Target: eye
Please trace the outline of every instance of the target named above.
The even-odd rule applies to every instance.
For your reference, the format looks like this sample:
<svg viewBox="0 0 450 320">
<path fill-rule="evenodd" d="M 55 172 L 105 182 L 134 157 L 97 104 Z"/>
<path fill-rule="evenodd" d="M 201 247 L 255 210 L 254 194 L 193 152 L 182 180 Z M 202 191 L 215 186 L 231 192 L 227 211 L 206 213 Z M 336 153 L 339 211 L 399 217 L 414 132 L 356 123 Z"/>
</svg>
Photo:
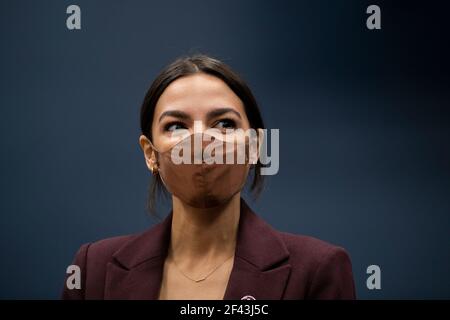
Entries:
<svg viewBox="0 0 450 320">
<path fill-rule="evenodd" d="M 179 122 L 170 122 L 164 126 L 164 131 L 168 131 L 172 132 L 176 130 L 185 129 L 186 129 L 185 125 L 183 123 Z"/>
<path fill-rule="evenodd" d="M 216 123 L 215 127 L 221 129 L 235 129 L 236 127 L 236 123 L 234 120 L 230 119 L 221 119 Z"/>
</svg>

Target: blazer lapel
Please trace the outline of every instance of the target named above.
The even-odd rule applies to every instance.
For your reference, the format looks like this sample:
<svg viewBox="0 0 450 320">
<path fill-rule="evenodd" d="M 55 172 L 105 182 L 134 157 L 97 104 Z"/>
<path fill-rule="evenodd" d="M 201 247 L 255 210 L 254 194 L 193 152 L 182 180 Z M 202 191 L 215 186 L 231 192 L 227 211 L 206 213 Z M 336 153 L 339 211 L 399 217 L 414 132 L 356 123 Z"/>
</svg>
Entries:
<svg viewBox="0 0 450 320">
<path fill-rule="evenodd" d="M 157 299 L 159 294 L 162 279 L 164 263 L 170 241 L 170 237 L 172 217 L 172 211 L 163 221 L 134 239 L 121 248 L 113 255 L 114 261 L 108 264 L 105 285 L 105 299 Z"/>
<path fill-rule="evenodd" d="M 223 300 L 233 300 L 240 299 L 251 300 L 255 299 L 276 300 L 282 299 L 284 292 L 291 270 L 291 266 L 286 262 L 289 257 L 289 253 L 284 243 L 278 236 L 276 231 L 255 214 L 251 210 L 243 199 L 241 199 L 241 210 L 236 250 L 234 264 Z"/>
<path fill-rule="evenodd" d="M 130 270 L 125 269 L 113 263 L 109 263 L 107 267 L 107 272 L 105 292 L 105 299 L 136 300 L 154 300 L 158 299 L 159 290 L 162 278 L 162 274 L 164 259 L 160 258 L 156 258 L 150 261 L 145 262 L 139 266 Z"/>
<path fill-rule="evenodd" d="M 274 270 L 263 271 L 246 266 L 247 262 L 241 259 L 237 259 L 233 270 L 232 271 L 226 292 L 223 300 L 281 300 L 290 274 L 291 269 L 291 265 L 285 265 L 272 269 Z"/>
</svg>

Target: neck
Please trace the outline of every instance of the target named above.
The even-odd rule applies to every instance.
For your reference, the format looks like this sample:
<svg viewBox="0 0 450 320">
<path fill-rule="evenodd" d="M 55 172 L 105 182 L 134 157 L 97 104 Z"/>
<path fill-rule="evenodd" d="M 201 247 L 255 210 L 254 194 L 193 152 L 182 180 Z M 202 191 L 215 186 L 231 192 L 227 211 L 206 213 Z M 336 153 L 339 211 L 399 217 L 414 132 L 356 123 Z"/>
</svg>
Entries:
<svg viewBox="0 0 450 320">
<path fill-rule="evenodd" d="M 209 261 L 224 258 L 233 255 L 235 249 L 240 213 L 240 193 L 238 193 L 228 202 L 220 206 L 212 208 L 195 208 L 185 204 L 179 199 L 173 196 L 173 211 L 170 252 L 177 260 L 198 261 Z"/>
</svg>

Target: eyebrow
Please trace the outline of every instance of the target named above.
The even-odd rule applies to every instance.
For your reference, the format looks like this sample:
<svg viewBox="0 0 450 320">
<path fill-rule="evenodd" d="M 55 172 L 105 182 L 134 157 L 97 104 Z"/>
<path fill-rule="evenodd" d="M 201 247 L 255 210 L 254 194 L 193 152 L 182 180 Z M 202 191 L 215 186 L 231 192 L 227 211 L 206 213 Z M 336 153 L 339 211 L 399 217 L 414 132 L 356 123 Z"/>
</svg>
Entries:
<svg viewBox="0 0 450 320">
<path fill-rule="evenodd" d="M 182 119 L 188 119 L 190 118 L 188 114 L 182 111 L 178 110 L 170 110 L 163 112 L 160 116 L 158 121 L 161 122 L 161 120 L 165 117 L 170 116 Z"/>
<path fill-rule="evenodd" d="M 235 110 L 231 108 L 223 107 L 225 108 L 219 108 L 212 110 L 207 113 L 207 118 L 209 119 L 220 116 L 221 115 L 226 113 L 231 112 L 238 116 L 241 120 L 242 118 L 240 114 L 240 113 Z"/>
<path fill-rule="evenodd" d="M 235 110 L 231 108 L 223 107 L 225 108 L 219 108 L 212 110 L 207 113 L 207 118 L 210 119 L 216 117 L 217 117 L 226 113 L 231 112 L 238 116 L 241 120 L 242 118 L 240 114 L 240 113 Z M 161 120 L 165 117 L 170 116 L 182 119 L 190 119 L 190 116 L 186 113 L 182 111 L 178 110 L 170 110 L 163 112 L 160 116 L 158 121 L 161 122 Z"/>
</svg>

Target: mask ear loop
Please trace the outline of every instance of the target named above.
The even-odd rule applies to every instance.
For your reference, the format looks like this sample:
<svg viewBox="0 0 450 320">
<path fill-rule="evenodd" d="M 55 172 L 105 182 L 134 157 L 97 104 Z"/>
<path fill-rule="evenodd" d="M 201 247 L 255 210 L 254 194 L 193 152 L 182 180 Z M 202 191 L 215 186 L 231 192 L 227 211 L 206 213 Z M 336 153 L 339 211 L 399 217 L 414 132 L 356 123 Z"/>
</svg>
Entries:
<svg viewBox="0 0 450 320">
<path fill-rule="evenodd" d="M 159 176 L 159 177 L 164 185 L 167 186 L 167 185 L 163 178 L 161 174 L 159 174 L 159 165 L 157 161 L 156 162 L 152 161 L 153 166 L 151 167 L 151 171 L 154 177 Z M 152 148 L 157 154 L 161 154 L 162 152 L 154 146 L 152 142 L 151 142 L 149 138 L 148 140 Z"/>
<path fill-rule="evenodd" d="M 161 174 L 159 174 L 159 165 L 157 161 L 156 162 L 152 161 L 153 166 L 151 167 L 151 171 L 154 177 L 159 176 L 159 177 L 164 185 L 167 186 Z M 150 145 L 154 151 L 155 152 L 160 155 L 162 153 L 159 149 L 155 147 L 153 143 L 152 143 L 149 138 L 148 140 L 150 144 Z"/>
<path fill-rule="evenodd" d="M 155 161 L 151 160 L 151 167 L 150 169 L 153 175 L 155 176 L 159 174 L 159 164 L 157 160 Z M 150 145 L 154 152 L 155 152 L 159 155 L 161 155 L 163 152 L 156 148 L 152 142 L 148 137 L 147 139 Z M 161 180 L 163 180 L 161 174 L 160 176 Z"/>
</svg>

